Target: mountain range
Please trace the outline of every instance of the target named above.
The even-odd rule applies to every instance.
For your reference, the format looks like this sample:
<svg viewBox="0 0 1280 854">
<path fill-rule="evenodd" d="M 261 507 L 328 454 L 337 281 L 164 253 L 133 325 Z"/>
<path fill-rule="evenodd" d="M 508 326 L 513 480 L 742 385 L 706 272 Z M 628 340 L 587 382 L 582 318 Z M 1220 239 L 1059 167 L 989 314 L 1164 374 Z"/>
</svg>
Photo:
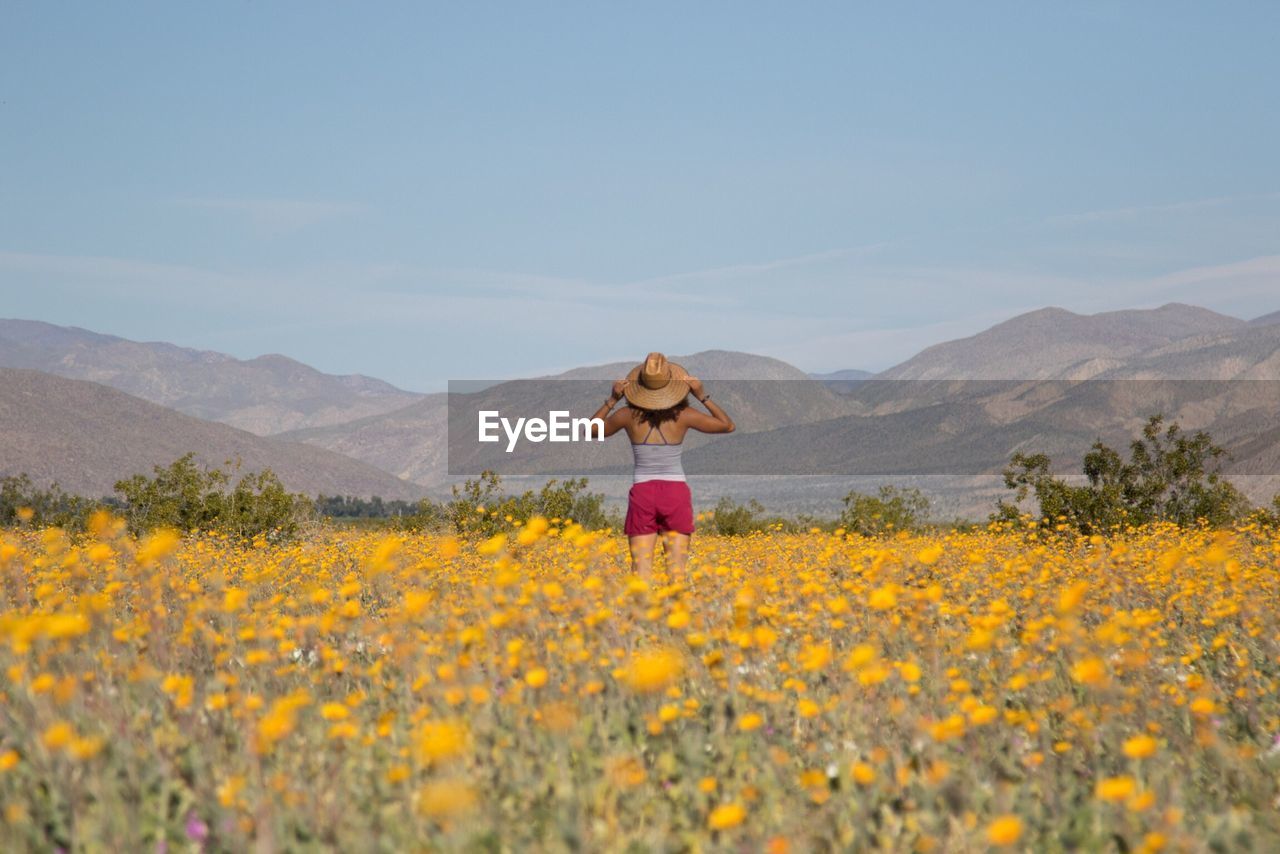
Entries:
<svg viewBox="0 0 1280 854">
<path fill-rule="evenodd" d="M 877 375 L 877 379 L 898 380 L 963 379 L 1086 379 L 1124 366 L 1127 362 L 1180 341 L 1197 341 L 1230 334 L 1249 326 L 1245 321 L 1197 307 L 1173 303 L 1150 310 L 1129 310 L 1083 315 L 1052 307 L 1022 314 L 970 337 L 933 345 L 912 358 Z"/>
<path fill-rule="evenodd" d="M 362 375 L 333 376 L 281 355 L 270 354 L 244 361 L 222 353 L 180 347 L 163 342 L 138 342 L 73 327 L 63 327 L 37 321 L 0 319 L 0 367 L 32 369 L 68 378 L 96 382 L 200 419 L 220 422 L 261 435 L 270 435 L 290 430 L 341 423 L 407 406 L 421 396 Z"/>
<path fill-rule="evenodd" d="M 589 416 L 608 395 L 608 383 L 623 376 L 634 366 L 626 362 L 578 368 L 553 376 L 495 384 L 458 401 L 451 424 L 448 394 L 432 394 L 403 409 L 345 424 L 285 433 L 281 438 L 313 444 L 356 457 L 409 480 L 431 487 L 447 479 L 446 450 L 462 458 L 454 460 L 454 471 L 467 469 L 467 456 L 475 451 L 475 444 L 458 442 L 448 450 L 445 439 L 451 427 L 469 436 L 474 432 L 475 420 L 458 421 L 458 417 L 482 408 L 508 412 L 545 413 L 554 408 Z M 850 402 L 810 379 L 802 371 L 778 360 L 746 353 L 710 351 L 670 358 L 697 376 L 717 381 L 738 380 L 721 402 L 733 414 L 743 433 L 834 417 L 852 411 Z M 584 470 L 625 461 L 628 451 L 618 443 L 573 447 Z M 534 459 L 519 458 L 526 471 L 539 469 L 554 470 L 565 449 L 561 446 L 544 445 L 532 450 Z M 749 380 L 753 394 L 734 393 L 734 388 Z M 706 437 L 694 436 L 689 441 L 696 448 Z"/>
<path fill-rule="evenodd" d="M 1233 443 L 1237 471 L 1270 470 L 1280 457 L 1276 402 L 1268 386 L 1225 383 L 1169 394 L 1168 380 L 1280 380 L 1280 311 L 1247 321 L 1193 306 L 1170 304 L 1158 308 L 1083 315 L 1052 307 L 1022 314 L 968 338 L 940 343 L 877 375 L 853 369 L 812 376 L 774 358 L 717 350 L 672 357 L 707 382 L 740 426 L 735 436 L 691 441 L 686 456 L 691 471 L 741 467 L 743 458 L 770 461 L 759 475 L 776 471 L 933 473 L 996 471 L 1013 450 L 1046 450 L 1067 459 L 1096 436 L 1123 443 L 1153 408 L 1175 405 L 1167 414 Z M 0 373 L 0 474 L 24 470 L 36 477 L 100 492 L 107 479 L 168 461 L 188 450 L 203 451 L 212 463 L 239 456 L 247 467 L 271 466 L 297 489 L 390 497 L 412 496 L 448 483 L 449 396 L 408 392 L 367 376 L 331 376 L 280 355 L 241 360 L 224 354 L 127 339 L 32 321 L 0 320 L 0 367 L 29 369 Z M 606 393 L 605 382 L 623 376 L 630 363 L 582 367 L 540 381 L 499 383 L 463 399 L 471 407 L 493 400 L 534 412 L 556 406 L 589 415 Z M 584 453 L 582 468 L 600 472 L 625 468 L 625 448 L 617 442 Z M 466 464 L 467 447 L 453 447 L 455 470 Z M 1083 381 L 1147 381 L 1146 385 Z"/>
<path fill-rule="evenodd" d="M 154 465 L 166 465 L 191 450 L 204 465 L 219 466 L 238 463 L 243 473 L 271 468 L 289 489 L 307 494 L 347 494 L 410 499 L 421 496 L 424 490 L 360 461 L 317 447 L 259 436 L 223 424 L 202 420 L 149 402 L 101 384 L 65 378 L 33 370 L 0 368 L 0 475 L 26 473 L 39 483 L 58 482 L 65 491 L 95 497 L 111 494 L 115 482 L 136 473 L 149 473 Z"/>
</svg>

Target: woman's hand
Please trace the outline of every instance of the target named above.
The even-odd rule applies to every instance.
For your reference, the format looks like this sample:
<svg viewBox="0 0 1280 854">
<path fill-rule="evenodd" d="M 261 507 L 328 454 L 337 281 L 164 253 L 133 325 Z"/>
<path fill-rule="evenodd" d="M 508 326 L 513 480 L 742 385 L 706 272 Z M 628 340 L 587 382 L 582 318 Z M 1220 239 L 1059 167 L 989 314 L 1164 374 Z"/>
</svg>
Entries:
<svg viewBox="0 0 1280 854">
<path fill-rule="evenodd" d="M 630 415 L 627 409 L 614 410 L 618 402 L 623 399 L 627 383 L 625 379 L 615 381 L 612 386 L 610 397 L 601 405 L 592 418 L 604 421 L 603 435 L 594 435 L 593 438 L 600 439 L 614 434 L 623 428 Z"/>
<path fill-rule="evenodd" d="M 702 382 L 696 377 L 691 376 L 684 378 L 691 392 L 706 409 L 707 413 L 695 408 L 689 408 L 682 411 L 680 417 L 691 429 L 706 433 L 732 433 L 736 428 L 732 420 L 706 392 Z"/>
</svg>

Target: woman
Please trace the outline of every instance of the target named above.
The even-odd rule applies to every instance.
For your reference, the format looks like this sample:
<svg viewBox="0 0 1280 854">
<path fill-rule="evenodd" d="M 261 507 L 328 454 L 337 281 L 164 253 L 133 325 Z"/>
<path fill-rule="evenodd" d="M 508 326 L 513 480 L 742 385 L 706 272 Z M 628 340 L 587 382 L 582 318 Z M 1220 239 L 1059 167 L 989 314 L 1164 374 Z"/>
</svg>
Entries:
<svg viewBox="0 0 1280 854">
<path fill-rule="evenodd" d="M 660 534 L 670 571 L 681 572 L 685 568 L 694 521 L 691 497 L 681 463 L 682 442 L 689 429 L 707 433 L 732 433 L 735 428 L 734 422 L 706 393 L 702 382 L 660 353 L 653 352 L 624 379 L 614 383 L 610 397 L 592 417 L 604 419 L 606 437 L 625 429 L 631 441 L 635 467 L 624 530 L 629 539 L 633 571 L 641 575 L 650 574 L 655 546 Z M 690 393 L 709 411 L 705 413 L 691 407 L 687 400 Z M 612 413 L 613 407 L 625 397 L 629 405 Z"/>
</svg>

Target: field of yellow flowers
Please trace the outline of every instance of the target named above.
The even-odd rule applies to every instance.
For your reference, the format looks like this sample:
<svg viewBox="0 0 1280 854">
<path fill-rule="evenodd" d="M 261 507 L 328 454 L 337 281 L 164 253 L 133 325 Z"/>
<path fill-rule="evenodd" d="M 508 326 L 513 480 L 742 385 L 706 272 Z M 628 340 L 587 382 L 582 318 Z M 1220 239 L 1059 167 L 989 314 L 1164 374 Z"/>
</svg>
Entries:
<svg viewBox="0 0 1280 854">
<path fill-rule="evenodd" d="M 82 539 L 52 529 L 0 535 L 0 850 L 768 850 L 1280 850 L 1280 538 L 1254 529 L 1221 532 L 1150 529 L 1107 540 L 999 530 L 877 540 L 821 532 L 725 538 L 697 535 L 688 575 L 630 576 L 622 537 L 539 519 L 494 540 L 323 530 L 292 544 L 243 546 L 211 536 L 128 538 L 118 521 L 100 515 Z"/>
</svg>

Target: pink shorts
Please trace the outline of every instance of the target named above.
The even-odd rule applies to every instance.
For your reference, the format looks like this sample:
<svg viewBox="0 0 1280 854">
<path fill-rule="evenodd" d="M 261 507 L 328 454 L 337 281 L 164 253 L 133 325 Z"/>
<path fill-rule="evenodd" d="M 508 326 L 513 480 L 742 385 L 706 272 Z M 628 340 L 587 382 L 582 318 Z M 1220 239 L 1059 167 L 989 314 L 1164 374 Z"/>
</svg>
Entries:
<svg viewBox="0 0 1280 854">
<path fill-rule="evenodd" d="M 672 531 L 691 535 L 694 531 L 694 519 L 690 490 L 686 482 L 663 480 L 649 480 L 634 484 L 629 493 L 629 503 L 623 531 L 628 536 L 638 536 Z"/>
</svg>

